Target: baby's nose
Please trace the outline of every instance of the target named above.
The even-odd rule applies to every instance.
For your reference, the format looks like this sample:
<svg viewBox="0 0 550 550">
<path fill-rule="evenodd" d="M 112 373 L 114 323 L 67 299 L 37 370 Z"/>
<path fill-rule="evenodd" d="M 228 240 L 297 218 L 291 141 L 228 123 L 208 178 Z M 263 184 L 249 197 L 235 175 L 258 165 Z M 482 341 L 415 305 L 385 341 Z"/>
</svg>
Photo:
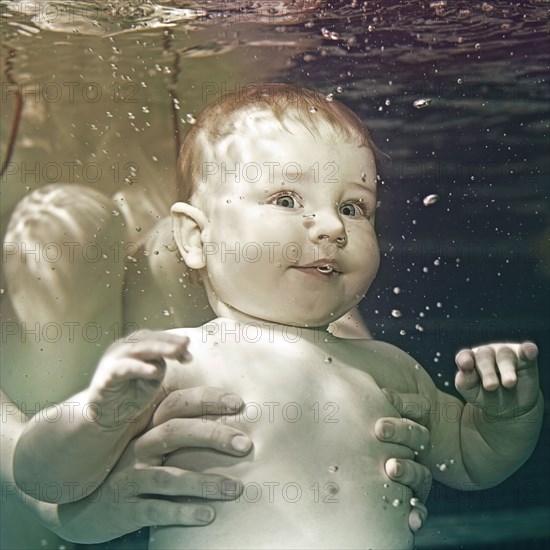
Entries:
<svg viewBox="0 0 550 550">
<path fill-rule="evenodd" d="M 344 225 L 340 217 L 337 213 L 329 212 L 321 212 L 313 214 L 307 214 L 303 216 L 304 220 L 304 226 L 308 229 L 310 240 L 315 243 L 329 242 L 338 244 L 339 246 L 343 246 L 347 243 L 347 238 Z"/>
</svg>

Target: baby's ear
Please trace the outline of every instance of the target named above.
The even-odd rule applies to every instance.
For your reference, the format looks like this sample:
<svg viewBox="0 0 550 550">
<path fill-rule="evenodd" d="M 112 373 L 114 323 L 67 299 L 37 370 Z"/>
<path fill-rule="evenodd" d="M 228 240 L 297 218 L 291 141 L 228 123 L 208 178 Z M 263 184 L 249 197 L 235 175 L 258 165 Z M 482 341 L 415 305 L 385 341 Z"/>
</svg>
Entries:
<svg viewBox="0 0 550 550">
<path fill-rule="evenodd" d="M 204 268 L 206 264 L 203 249 L 203 245 L 201 233 L 207 222 L 207 218 L 200 209 L 183 202 L 177 202 L 172 206 L 171 211 L 172 222 L 174 237 L 180 252 L 187 266 L 193 269 L 199 269 Z"/>
</svg>

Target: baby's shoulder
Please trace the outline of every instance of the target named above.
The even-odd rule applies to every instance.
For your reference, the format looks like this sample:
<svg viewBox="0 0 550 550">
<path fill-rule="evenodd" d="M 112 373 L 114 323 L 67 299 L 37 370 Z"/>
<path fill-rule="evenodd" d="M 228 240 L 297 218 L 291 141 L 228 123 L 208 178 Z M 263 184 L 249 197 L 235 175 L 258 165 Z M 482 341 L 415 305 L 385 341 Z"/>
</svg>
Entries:
<svg viewBox="0 0 550 550">
<path fill-rule="evenodd" d="M 381 360 L 390 362 L 406 369 L 414 368 L 417 363 L 415 359 L 403 350 L 392 344 L 378 340 L 354 340 L 351 342 L 358 342 L 363 349 L 374 355 L 379 357 Z"/>
<path fill-rule="evenodd" d="M 418 362 L 409 354 L 395 345 L 385 342 L 377 340 L 355 340 L 364 351 L 368 352 L 369 356 L 385 371 L 385 374 L 401 381 L 408 389 L 408 391 L 416 391 L 424 378 L 428 376 L 426 372 Z"/>
</svg>

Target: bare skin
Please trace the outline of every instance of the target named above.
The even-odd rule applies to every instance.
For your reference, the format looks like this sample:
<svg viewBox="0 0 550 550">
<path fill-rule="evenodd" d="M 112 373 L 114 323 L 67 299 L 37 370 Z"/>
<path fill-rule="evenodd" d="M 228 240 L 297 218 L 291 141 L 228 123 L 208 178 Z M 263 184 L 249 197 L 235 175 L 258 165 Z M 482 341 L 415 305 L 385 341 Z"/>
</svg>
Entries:
<svg viewBox="0 0 550 550">
<path fill-rule="evenodd" d="M 379 256 L 373 224 L 376 199 L 375 167 L 372 151 L 349 140 L 334 146 L 334 136 L 314 135 L 295 121 L 288 128 L 262 112 L 263 123 L 238 139 L 242 149 L 223 148 L 222 159 L 235 162 L 243 153 L 268 160 L 275 149 L 277 162 L 300 158 L 304 168 L 328 159 L 340 170 L 337 180 L 305 181 L 290 188 L 275 178 L 261 186 L 237 178 L 210 198 L 207 212 L 199 202 L 173 205 L 175 240 L 187 266 L 200 271 L 213 310 L 222 318 L 199 329 L 180 330 L 174 334 L 147 335 L 132 344 L 118 343 L 105 354 L 88 389 L 74 398 L 81 409 L 94 402 L 100 405 L 89 427 L 32 422 L 20 438 L 16 459 L 19 486 L 40 476 L 63 483 L 63 479 L 102 480 L 137 429 L 116 416 L 101 414 L 120 406 L 133 406 L 142 425 L 167 393 L 197 382 L 235 387 L 248 406 L 283 404 L 308 412 L 321 404 L 343 412 L 341 423 L 299 417 L 242 422 L 237 416 L 230 425 L 255 439 L 254 451 L 244 459 L 213 456 L 201 448 L 179 454 L 174 436 L 178 423 L 169 421 L 163 424 L 167 469 L 177 466 L 219 476 L 215 482 L 200 485 L 200 497 L 238 492 L 238 484 L 266 484 L 271 488 L 292 486 L 301 496 L 250 500 L 247 492 L 231 514 L 230 502 L 219 506 L 219 520 L 207 529 L 188 532 L 176 527 L 152 533 L 151 547 L 234 548 L 312 547 L 410 547 L 413 543 L 409 512 L 411 492 L 388 482 L 387 472 L 400 473 L 400 465 L 423 455 L 428 441 L 426 429 L 419 448 L 381 444 L 388 435 L 387 418 L 400 418 L 399 395 L 406 405 L 424 400 L 429 412 L 445 406 L 459 412 L 454 421 L 429 414 L 424 422 L 433 435 L 430 468 L 439 480 L 468 488 L 483 488 L 502 481 L 529 456 L 537 437 L 542 415 L 536 360 L 538 351 L 533 344 L 493 344 L 464 352 L 458 359 L 457 387 L 467 404 L 438 391 L 426 373 L 404 352 L 381 342 L 330 339 L 326 330 L 331 319 L 340 317 L 356 305 L 376 274 Z M 207 243 L 210 251 L 247 242 L 252 234 L 256 247 L 279 245 L 253 262 L 240 263 L 238 257 L 204 253 Z M 300 498 L 306 488 L 318 488 L 329 472 L 340 481 L 327 485 L 329 504 L 344 503 L 330 512 Z M 301 261 L 281 254 L 281 243 L 306 253 Z M 86 458 L 83 465 L 66 454 L 52 460 L 65 447 Z M 497 420 L 485 418 L 484 405 L 497 403 Z M 162 419 L 170 398 L 152 416 Z M 288 330 L 300 330 L 299 338 L 288 340 Z M 518 427 L 517 415 L 532 421 Z M 257 332 L 241 334 L 243 325 Z M 289 526 L 288 517 L 300 518 Z"/>
</svg>

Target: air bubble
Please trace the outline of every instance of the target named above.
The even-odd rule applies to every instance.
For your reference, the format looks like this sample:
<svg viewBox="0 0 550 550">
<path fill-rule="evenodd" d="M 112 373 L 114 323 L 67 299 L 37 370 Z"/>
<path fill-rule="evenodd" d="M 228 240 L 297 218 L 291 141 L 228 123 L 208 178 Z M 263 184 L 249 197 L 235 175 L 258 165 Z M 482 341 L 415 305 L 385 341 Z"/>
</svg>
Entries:
<svg viewBox="0 0 550 550">
<path fill-rule="evenodd" d="M 401 311 L 396 309 L 393 309 L 391 312 L 392 317 L 396 318 L 400 318 L 402 315 Z"/>
<path fill-rule="evenodd" d="M 394 499 L 392 502 L 392 506 L 395 507 L 399 507 L 401 505 L 401 501 L 398 499 Z"/>
<path fill-rule="evenodd" d="M 332 357 L 328 356 L 326 358 L 325 356 L 324 362 L 330 364 L 328 363 L 332 363 Z"/>
<path fill-rule="evenodd" d="M 336 465 L 332 465 L 330 466 L 329 466 L 328 470 L 330 473 L 334 473 L 338 471 L 339 469 L 340 468 Z"/>
<path fill-rule="evenodd" d="M 401 293 L 401 291 L 400 287 L 394 287 L 393 289 L 393 293 L 397 295 Z"/>
<path fill-rule="evenodd" d="M 432 102 L 432 98 L 419 98 L 413 102 L 413 106 L 417 109 L 421 109 L 427 107 Z"/>
<path fill-rule="evenodd" d="M 186 116 L 186 120 L 189 124 L 193 125 L 196 123 L 196 119 L 191 113 L 187 113 Z"/>
<path fill-rule="evenodd" d="M 429 206 L 435 204 L 440 199 L 439 195 L 435 194 L 431 194 L 424 197 L 423 202 L 424 206 Z"/>
<path fill-rule="evenodd" d="M 310 113 L 316 113 L 317 111 L 318 110 L 314 107 L 310 107 L 309 110 Z"/>
</svg>

